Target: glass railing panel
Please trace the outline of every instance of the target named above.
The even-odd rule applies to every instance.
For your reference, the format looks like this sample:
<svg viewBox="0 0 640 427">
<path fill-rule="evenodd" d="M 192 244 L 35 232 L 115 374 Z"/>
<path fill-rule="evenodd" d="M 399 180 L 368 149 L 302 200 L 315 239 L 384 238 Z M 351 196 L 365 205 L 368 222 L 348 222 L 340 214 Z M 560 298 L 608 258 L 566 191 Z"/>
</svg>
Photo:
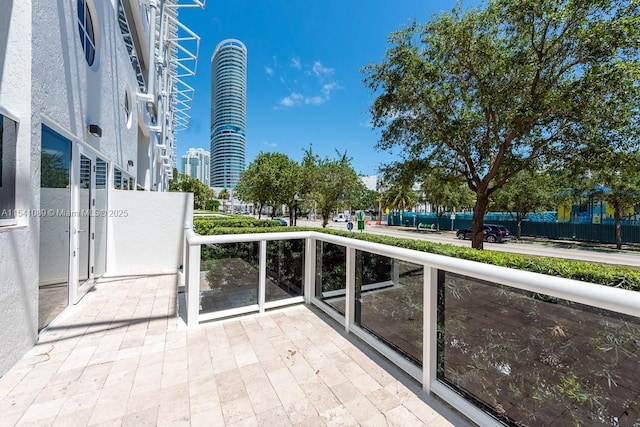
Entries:
<svg viewBox="0 0 640 427">
<path fill-rule="evenodd" d="M 389 346 L 420 367 L 423 359 L 423 298 L 424 266 L 364 251 L 356 250 L 355 283 L 356 287 L 355 316 L 355 323 L 375 336 Z"/>
<path fill-rule="evenodd" d="M 200 279 L 200 314 L 208 313 L 258 304 L 259 266 L 259 242 L 240 242 L 238 243 L 206 244 L 201 246 Z"/>
<path fill-rule="evenodd" d="M 480 407 L 511 425 L 538 425 L 555 426 L 578 425 L 635 425 L 640 418 L 640 383 L 637 379 L 640 365 L 640 318 L 628 316 L 543 295 L 520 290 L 447 272 L 440 271 L 438 281 L 438 377 Z"/>
<path fill-rule="evenodd" d="M 321 241 L 316 241 L 316 265 L 315 288 L 315 297 L 328 305 L 344 316 L 345 310 L 346 280 L 346 247 L 339 245 Z"/>
<path fill-rule="evenodd" d="M 304 255 L 305 241 L 302 239 L 290 240 L 267 241 L 266 254 L 266 277 L 265 300 L 267 302 L 280 300 L 303 295 L 304 283 Z"/>
</svg>

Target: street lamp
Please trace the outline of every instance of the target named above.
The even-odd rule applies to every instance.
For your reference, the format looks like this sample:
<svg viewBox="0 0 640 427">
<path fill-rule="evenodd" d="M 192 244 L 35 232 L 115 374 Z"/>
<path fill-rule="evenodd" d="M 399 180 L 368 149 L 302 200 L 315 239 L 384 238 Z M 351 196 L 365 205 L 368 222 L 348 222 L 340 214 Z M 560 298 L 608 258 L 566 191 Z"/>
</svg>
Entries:
<svg viewBox="0 0 640 427">
<path fill-rule="evenodd" d="M 294 208 L 293 225 L 296 226 L 297 224 L 297 208 L 299 197 L 300 196 L 296 193 L 295 192 L 294 199 Z"/>
</svg>

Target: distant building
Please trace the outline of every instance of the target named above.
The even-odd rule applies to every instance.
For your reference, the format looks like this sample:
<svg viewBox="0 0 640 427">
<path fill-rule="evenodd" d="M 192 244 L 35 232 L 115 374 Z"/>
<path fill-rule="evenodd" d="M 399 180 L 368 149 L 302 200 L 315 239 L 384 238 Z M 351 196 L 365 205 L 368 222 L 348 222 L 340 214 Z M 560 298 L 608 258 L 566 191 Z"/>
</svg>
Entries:
<svg viewBox="0 0 640 427">
<path fill-rule="evenodd" d="M 210 153 L 202 148 L 190 148 L 181 158 L 182 173 L 191 177 L 199 180 L 207 186 L 210 184 Z"/>
<path fill-rule="evenodd" d="M 238 182 L 240 174 L 245 168 L 246 99 L 247 50 L 244 44 L 238 40 L 232 39 L 227 39 L 220 42 L 214 50 L 211 61 L 211 141 L 211 174 L 210 185 L 214 187 L 234 188 Z"/>
<path fill-rule="evenodd" d="M 376 174 L 371 176 L 360 176 L 360 179 L 363 184 L 366 188 L 370 190 L 377 191 L 377 178 Z"/>
</svg>

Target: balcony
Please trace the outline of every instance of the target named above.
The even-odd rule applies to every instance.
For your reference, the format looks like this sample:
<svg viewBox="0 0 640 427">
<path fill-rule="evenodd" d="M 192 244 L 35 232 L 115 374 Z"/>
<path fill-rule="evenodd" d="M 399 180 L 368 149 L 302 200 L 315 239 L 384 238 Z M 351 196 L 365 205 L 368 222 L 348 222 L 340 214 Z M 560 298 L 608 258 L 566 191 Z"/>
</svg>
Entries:
<svg viewBox="0 0 640 427">
<path fill-rule="evenodd" d="M 188 228 L 185 233 L 183 272 L 178 274 L 103 278 L 79 304 L 70 308 L 40 336 L 38 344 L 0 380 L 0 407 L 4 423 L 48 425 L 134 424 L 249 425 L 551 425 L 638 425 L 640 417 L 640 333 L 640 295 L 634 292 L 476 263 L 316 232 L 199 236 Z"/>
<path fill-rule="evenodd" d="M 302 302 L 323 312 L 348 334 L 361 340 L 423 386 L 423 391 L 439 397 L 478 425 L 640 425 L 640 381 L 629 372 L 640 372 L 640 293 L 425 253 L 316 232 L 271 233 L 246 235 L 198 236 L 188 229 L 185 269 L 187 323 L 192 327 L 213 320 L 251 313 L 268 313 L 270 309 Z"/>
<path fill-rule="evenodd" d="M 40 336 L 39 343 L 0 379 L 0 411 L 3 425 L 171 425 L 213 426 L 258 425 L 274 426 L 295 425 L 408 425 L 458 426 L 468 424 L 443 404 L 421 392 L 421 387 L 347 335 L 333 328 L 330 319 L 311 307 L 299 305 L 258 316 L 239 318 L 188 329 L 176 315 L 177 278 L 174 274 L 103 279 L 80 303 L 70 309 Z"/>
</svg>

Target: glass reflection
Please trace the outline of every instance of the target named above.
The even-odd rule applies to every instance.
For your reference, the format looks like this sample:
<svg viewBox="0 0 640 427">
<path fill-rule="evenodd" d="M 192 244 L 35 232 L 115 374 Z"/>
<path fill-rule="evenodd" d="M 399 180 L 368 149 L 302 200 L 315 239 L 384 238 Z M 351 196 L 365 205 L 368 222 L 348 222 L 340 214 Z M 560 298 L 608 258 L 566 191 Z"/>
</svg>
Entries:
<svg viewBox="0 0 640 427">
<path fill-rule="evenodd" d="M 640 361 L 640 318 L 615 314 L 611 312 L 539 294 L 522 291 L 497 284 L 441 271 L 438 282 L 438 378 L 470 398 L 475 404 L 511 425 L 539 425 L 554 426 L 577 425 L 632 425 L 640 419 L 638 368 Z"/>
<path fill-rule="evenodd" d="M 267 275 L 266 281 L 265 298 L 266 302 L 274 301 L 303 295 L 304 261 L 304 240 L 283 240 L 281 241 L 267 241 L 266 256 L 267 265 L 266 269 Z"/>
<path fill-rule="evenodd" d="M 424 270 L 423 266 L 363 251 L 356 250 L 356 282 L 355 323 L 374 335 L 417 365 L 422 366 L 423 340 L 423 296 Z"/>
<path fill-rule="evenodd" d="M 346 280 L 346 248 L 343 246 L 316 240 L 316 267 L 315 290 L 315 297 L 322 301 L 344 316 L 345 310 Z"/>
<path fill-rule="evenodd" d="M 38 330 L 42 329 L 52 321 L 68 305 L 68 277 L 70 237 L 69 230 L 71 189 L 70 182 L 71 142 L 43 125 L 41 140 L 41 169 L 40 210 L 48 214 L 40 216 L 39 287 L 39 319 Z"/>
<path fill-rule="evenodd" d="M 200 301 L 200 314 L 258 304 L 259 267 L 259 242 L 241 242 L 237 243 L 211 244 L 202 245 L 201 254 Z"/>
</svg>

